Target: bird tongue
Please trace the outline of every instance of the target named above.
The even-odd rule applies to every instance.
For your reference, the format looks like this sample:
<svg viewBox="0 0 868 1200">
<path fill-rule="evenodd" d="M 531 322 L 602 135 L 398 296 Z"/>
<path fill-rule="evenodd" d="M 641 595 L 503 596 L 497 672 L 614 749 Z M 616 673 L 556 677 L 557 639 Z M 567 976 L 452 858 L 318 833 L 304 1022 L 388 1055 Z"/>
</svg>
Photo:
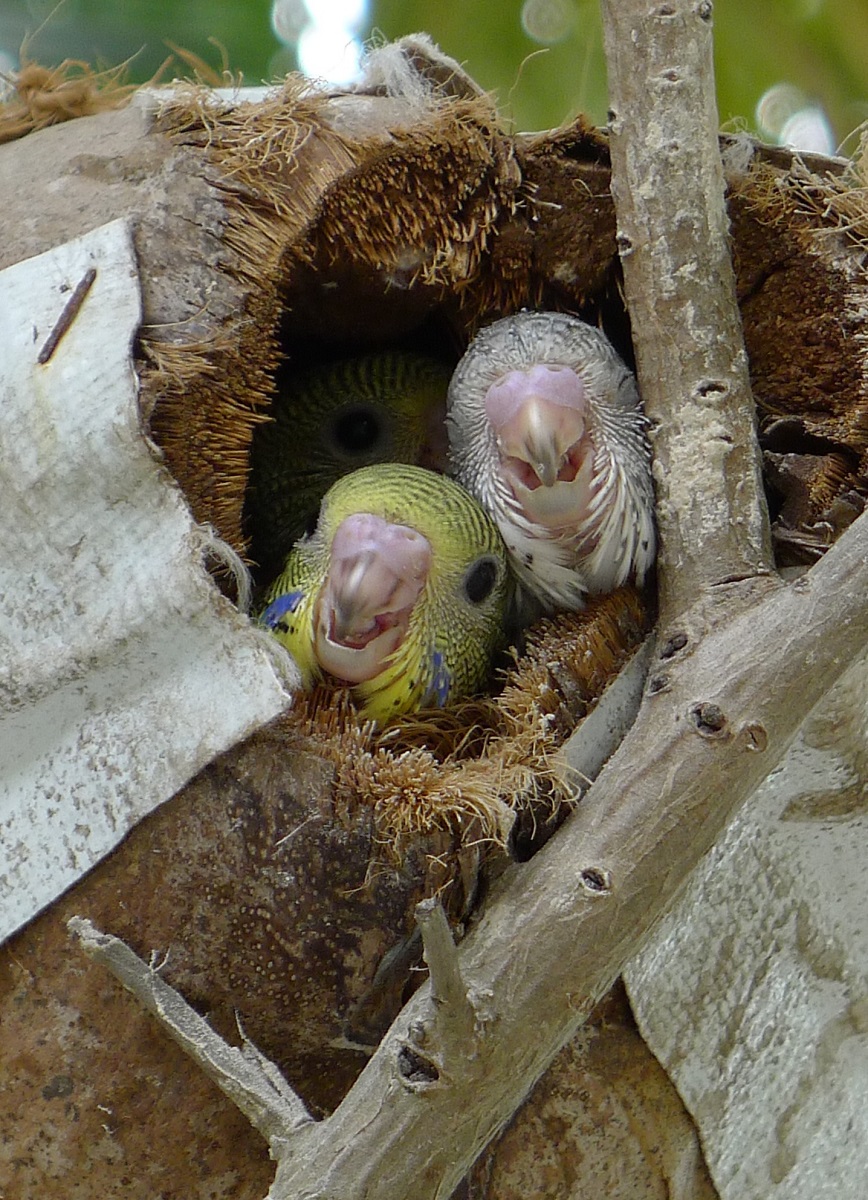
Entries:
<svg viewBox="0 0 868 1200">
<path fill-rule="evenodd" d="M 346 682 L 359 683 L 378 675 L 387 659 L 398 647 L 407 631 L 411 610 L 426 584 L 432 552 L 428 540 L 411 527 L 392 524 L 372 514 L 362 513 L 349 516 L 337 528 L 332 543 L 329 571 L 317 605 L 316 654 L 323 669 Z"/>
</svg>

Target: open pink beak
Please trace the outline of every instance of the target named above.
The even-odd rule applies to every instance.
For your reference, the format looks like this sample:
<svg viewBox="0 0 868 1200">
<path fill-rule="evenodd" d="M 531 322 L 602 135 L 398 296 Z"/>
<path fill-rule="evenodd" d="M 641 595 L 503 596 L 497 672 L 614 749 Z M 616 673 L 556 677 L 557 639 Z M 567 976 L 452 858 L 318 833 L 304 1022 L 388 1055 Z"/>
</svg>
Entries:
<svg viewBox="0 0 868 1200">
<path fill-rule="evenodd" d="M 348 683 L 359 683 L 375 677 L 400 645 L 409 626 L 410 614 L 427 581 L 432 552 L 428 540 L 411 527 L 392 524 L 377 516 L 365 512 L 348 516 L 334 533 L 328 574 L 318 597 L 315 618 L 315 650 L 322 669 Z"/>
</svg>

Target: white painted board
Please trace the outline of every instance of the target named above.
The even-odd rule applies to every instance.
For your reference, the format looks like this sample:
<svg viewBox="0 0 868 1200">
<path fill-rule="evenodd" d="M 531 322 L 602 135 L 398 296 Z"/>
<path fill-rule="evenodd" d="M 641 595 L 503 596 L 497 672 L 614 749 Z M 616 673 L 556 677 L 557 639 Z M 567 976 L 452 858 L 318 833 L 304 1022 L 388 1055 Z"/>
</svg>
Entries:
<svg viewBox="0 0 868 1200">
<path fill-rule="evenodd" d="M 205 763 L 284 709 L 290 700 L 275 671 L 262 635 L 221 595 L 203 566 L 206 532 L 197 527 L 182 495 L 140 430 L 131 346 L 141 316 L 139 283 L 129 227 L 117 221 L 0 273 L 0 940 L 6 938 L 108 853 L 135 823 L 181 788 Z M 46 363 L 36 361 L 73 291 L 91 267 L 96 279 L 69 328 Z"/>
<path fill-rule="evenodd" d="M 722 1200 L 864 1200 L 868 1175 L 868 659 L 857 662 L 811 717 L 789 752 L 696 873 L 687 891 L 625 974 L 629 993 L 643 1036 L 671 1076 L 697 1124 L 711 1173 Z"/>
</svg>

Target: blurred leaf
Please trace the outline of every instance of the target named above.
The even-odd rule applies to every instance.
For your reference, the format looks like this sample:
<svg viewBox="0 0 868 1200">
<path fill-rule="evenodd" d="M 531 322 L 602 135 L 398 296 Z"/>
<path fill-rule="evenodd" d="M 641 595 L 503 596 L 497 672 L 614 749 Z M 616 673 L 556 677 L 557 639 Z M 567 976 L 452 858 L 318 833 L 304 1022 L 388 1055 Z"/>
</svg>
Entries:
<svg viewBox="0 0 868 1200">
<path fill-rule="evenodd" d="M 376 0 L 372 7 L 372 25 L 389 39 L 422 29 L 430 33 L 446 52 L 457 58 L 484 87 L 496 90 L 503 110 L 520 129 L 552 127 L 582 110 L 602 124 L 607 106 L 601 31 L 597 0 L 567 0 L 575 15 L 571 35 L 531 60 L 526 57 L 541 48 L 524 33 L 521 22 L 522 0 L 495 5 L 488 0 Z M 716 72 L 721 124 L 736 123 L 755 131 L 755 107 L 765 91 L 776 83 L 791 82 L 824 108 L 840 141 L 868 117 L 868 4 L 861 0 L 723 0 L 715 4 Z"/>
<path fill-rule="evenodd" d="M 531 39 L 522 29 L 523 0 L 508 0 L 497 5 L 485 0 L 378 0 L 372 5 L 372 26 L 389 39 L 420 30 L 428 32 L 446 53 L 459 60 L 482 87 L 496 91 L 501 110 L 519 131 L 544 129 L 564 123 L 581 111 L 589 113 L 598 124 L 604 122 L 607 105 L 601 23 L 597 0 L 566 0 L 574 18 L 566 38 L 547 47 Z"/>
<path fill-rule="evenodd" d="M 26 37 L 31 39 L 26 48 L 29 57 L 51 67 L 66 58 L 81 59 L 95 66 L 113 66 L 130 59 L 130 81 L 146 82 L 170 55 L 167 40 L 197 54 L 219 72 L 223 65 L 223 55 L 212 39 L 224 47 L 232 72 L 243 72 L 246 83 L 257 84 L 270 75 L 269 62 L 280 47 L 270 25 L 271 0 L 124 0 L 123 4 L 107 0 L 0 0 L 0 51 L 16 61 Z M 190 76 L 190 71 L 177 58 L 169 75 Z"/>
</svg>

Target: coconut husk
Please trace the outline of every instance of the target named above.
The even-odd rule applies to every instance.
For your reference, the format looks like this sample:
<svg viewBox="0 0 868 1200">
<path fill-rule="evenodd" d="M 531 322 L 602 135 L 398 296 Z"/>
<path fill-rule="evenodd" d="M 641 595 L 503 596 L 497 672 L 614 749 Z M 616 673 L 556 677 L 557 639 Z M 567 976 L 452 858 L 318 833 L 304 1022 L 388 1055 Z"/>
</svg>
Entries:
<svg viewBox="0 0 868 1200">
<path fill-rule="evenodd" d="M 8 93 L 0 107 L 0 144 L 18 139 L 34 131 L 67 121 L 122 107 L 137 88 L 125 82 L 126 69 L 124 65 L 104 71 L 94 71 L 87 63 L 75 60 L 66 60 L 55 68 L 50 69 L 25 58 L 20 70 L 13 75 L 0 75 Z"/>
<path fill-rule="evenodd" d="M 629 361 L 629 323 L 621 303 L 606 138 L 581 120 L 549 136 L 504 136 L 488 98 L 435 94 L 410 124 L 392 122 L 387 141 L 381 133 L 347 136 L 349 98 L 294 97 L 285 91 L 273 103 L 215 125 L 194 101 L 174 103 L 162 118 L 173 139 L 207 141 L 209 157 L 231 182 L 228 242 L 251 267 L 247 276 L 261 288 L 274 268 L 275 302 L 283 305 L 278 323 L 283 353 L 315 338 L 324 354 L 399 343 L 422 329 L 458 354 L 482 322 L 526 306 L 566 309 L 603 325 Z M 866 299 L 862 253 L 866 217 L 858 167 L 843 175 L 840 162 L 804 161 L 751 145 L 749 165 L 731 174 L 730 204 L 739 295 L 768 472 L 770 495 L 782 562 L 811 561 L 861 509 L 868 484 L 868 398 L 864 372 Z M 165 390 L 153 430 L 177 469 L 186 464 L 185 490 L 193 497 L 205 491 L 187 449 L 203 441 L 203 428 L 191 421 L 187 382 L 176 407 Z M 198 414 L 221 406 L 213 385 Z M 279 249 L 273 245 L 276 222 L 281 230 Z M 269 325 L 263 308 L 257 328 Z"/>
<path fill-rule="evenodd" d="M 1 253 L 3 265 L 124 212 L 137 216 L 146 320 L 141 337 L 143 409 L 195 513 L 243 553 L 250 539 L 242 521 L 250 437 L 272 398 L 276 365 L 314 340 L 323 354 L 395 343 L 424 331 L 459 353 L 480 322 L 525 306 L 563 308 L 602 324 L 629 360 L 629 324 L 621 303 L 606 137 L 582 120 L 545 135 L 507 135 L 492 103 L 457 68 L 447 73 L 417 48 L 415 63 L 437 86 L 420 93 L 323 94 L 292 76 L 263 103 L 234 105 L 199 85 L 145 93 L 128 110 L 99 113 L 21 140 L 2 190 L 13 235 Z M 842 161 L 800 157 L 743 140 L 727 146 L 734 255 L 754 387 L 769 453 L 812 460 L 770 459 L 770 482 L 781 541 L 816 540 L 824 522 L 837 530 L 865 494 L 866 421 L 862 248 L 865 202 L 859 164 L 844 173 Z M 63 177 L 65 189 L 42 197 L 37 213 L 14 179 Z M 0 108 L 0 124 L 17 111 L 18 99 Z M 57 70 L 55 92 L 71 74 Z M 780 514 L 793 490 L 803 493 Z"/>
<path fill-rule="evenodd" d="M 868 310 L 864 256 L 868 214 L 864 178 L 867 160 L 864 146 L 852 165 L 794 158 L 786 173 L 760 159 L 743 175 L 734 177 L 730 202 L 739 300 L 756 399 L 777 551 L 781 564 L 813 562 L 863 509 L 868 488 L 868 385 L 865 370 L 865 323 Z"/>
</svg>

